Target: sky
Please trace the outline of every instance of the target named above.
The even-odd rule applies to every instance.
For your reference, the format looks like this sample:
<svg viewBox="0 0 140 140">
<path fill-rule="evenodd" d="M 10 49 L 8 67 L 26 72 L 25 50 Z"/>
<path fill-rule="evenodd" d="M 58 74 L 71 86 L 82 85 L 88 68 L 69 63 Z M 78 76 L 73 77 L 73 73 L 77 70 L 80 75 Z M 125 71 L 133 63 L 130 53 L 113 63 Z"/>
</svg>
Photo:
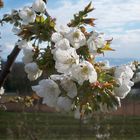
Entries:
<svg viewBox="0 0 140 140">
<path fill-rule="evenodd" d="M 140 60 L 140 5 L 140 0 L 48 0 L 47 9 L 51 16 L 56 18 L 57 20 L 57 24 L 58 26 L 67 24 L 73 16 L 73 14 L 78 12 L 78 11 L 82 9 L 91 1 L 95 9 L 92 13 L 89 14 L 89 17 L 92 17 L 97 19 L 95 22 L 96 26 L 91 29 L 101 32 L 105 34 L 106 38 L 113 38 L 112 45 L 111 43 L 112 48 L 116 50 L 117 51 L 104 53 L 106 57 L 119 58 L 132 58 Z M 0 29 L 2 38 L 0 41 L 1 47 L 3 51 L 1 54 L 3 58 L 6 58 L 7 54 L 11 51 L 17 39 L 13 33 L 11 32 L 12 26 L 8 25 L 6 25 L 1 28 Z M 4 8 L 0 10 L 0 18 L 1 18 L 3 14 L 8 13 L 13 9 L 20 9 L 24 6 L 26 5 L 31 6 L 33 1 L 34 0 L 4 0 L 5 4 Z M 18 59 L 20 59 L 21 55 L 20 55 Z"/>
</svg>

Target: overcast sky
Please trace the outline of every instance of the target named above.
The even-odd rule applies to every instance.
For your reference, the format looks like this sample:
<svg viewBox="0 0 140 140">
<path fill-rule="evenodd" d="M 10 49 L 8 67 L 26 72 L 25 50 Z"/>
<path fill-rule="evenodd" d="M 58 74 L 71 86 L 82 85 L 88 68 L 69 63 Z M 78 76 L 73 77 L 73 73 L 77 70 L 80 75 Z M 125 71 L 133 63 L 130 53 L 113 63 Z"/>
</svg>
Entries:
<svg viewBox="0 0 140 140">
<path fill-rule="evenodd" d="M 89 16 L 97 19 L 96 22 L 96 26 L 92 29 L 100 32 L 104 32 L 106 37 L 109 38 L 113 37 L 112 47 L 117 51 L 113 52 L 110 52 L 105 54 L 106 57 L 121 58 L 136 58 L 140 59 L 140 0 L 48 0 L 47 8 L 50 15 L 57 18 L 57 23 L 60 25 L 65 25 L 69 22 L 73 15 L 75 13 L 82 9 L 91 1 L 93 2 L 93 5 L 95 9 Z M 2 56 L 5 57 L 10 52 L 13 47 L 16 40 L 15 36 L 10 32 L 11 28 L 13 28 L 9 25 L 2 28 L 0 28 L 0 29 L 2 33 L 2 39 L 0 40 L 0 44 L 2 44 L 3 48 Z M 19 9 L 24 6 L 27 5 L 31 5 L 31 4 L 33 0 L 4 0 L 5 4 L 4 8 L 0 10 L 0 18 L 1 18 L 3 14 L 9 12 L 13 9 Z"/>
</svg>

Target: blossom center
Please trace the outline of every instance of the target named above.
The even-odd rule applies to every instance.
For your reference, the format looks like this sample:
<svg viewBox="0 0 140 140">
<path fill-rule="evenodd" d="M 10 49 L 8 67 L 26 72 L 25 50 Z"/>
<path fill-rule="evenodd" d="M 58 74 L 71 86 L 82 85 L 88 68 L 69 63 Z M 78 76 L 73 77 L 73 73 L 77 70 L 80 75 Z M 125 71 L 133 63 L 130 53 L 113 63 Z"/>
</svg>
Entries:
<svg viewBox="0 0 140 140">
<path fill-rule="evenodd" d="M 74 38 L 78 39 L 80 36 L 79 32 L 77 31 L 73 33 L 73 38 Z"/>
<path fill-rule="evenodd" d="M 66 62 L 65 60 L 65 64 L 72 64 L 76 63 L 75 59 L 73 58 L 68 59 Z"/>
<path fill-rule="evenodd" d="M 33 16 L 33 12 L 32 11 L 28 11 L 28 16 L 31 16 L 29 17 Z"/>
<path fill-rule="evenodd" d="M 89 71 L 87 66 L 83 66 L 83 67 L 81 71 L 82 74 L 87 75 L 88 75 L 88 73 Z"/>
</svg>

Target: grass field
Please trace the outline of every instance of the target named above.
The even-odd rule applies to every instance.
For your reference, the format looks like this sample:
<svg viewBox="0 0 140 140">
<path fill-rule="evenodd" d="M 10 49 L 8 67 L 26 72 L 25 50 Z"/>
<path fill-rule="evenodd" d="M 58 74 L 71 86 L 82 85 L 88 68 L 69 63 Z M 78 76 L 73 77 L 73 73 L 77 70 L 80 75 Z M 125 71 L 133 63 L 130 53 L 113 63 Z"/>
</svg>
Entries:
<svg viewBox="0 0 140 140">
<path fill-rule="evenodd" d="M 103 117 L 103 115 L 93 117 L 93 118 L 89 123 L 85 124 L 81 124 L 79 120 L 75 120 L 71 114 L 46 113 L 40 113 L 36 112 L 32 113 L 27 113 L 21 112 L 23 113 L 9 112 L 0 112 L 0 140 L 58 140 L 56 139 L 63 140 L 140 140 L 140 116 L 131 117 L 119 116 L 107 116 Z"/>
</svg>

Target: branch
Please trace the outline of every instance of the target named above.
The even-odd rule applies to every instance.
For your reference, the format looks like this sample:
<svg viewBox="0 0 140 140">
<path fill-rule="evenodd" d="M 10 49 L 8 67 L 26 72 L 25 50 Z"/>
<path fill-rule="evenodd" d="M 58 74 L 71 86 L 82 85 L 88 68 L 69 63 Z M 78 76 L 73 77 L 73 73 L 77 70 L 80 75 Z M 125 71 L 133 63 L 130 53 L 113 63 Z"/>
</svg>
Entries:
<svg viewBox="0 0 140 140">
<path fill-rule="evenodd" d="M 3 1 L 1 0 L 0 1 L 0 7 L 1 9 L 4 5 Z"/>
<path fill-rule="evenodd" d="M 51 17 L 48 12 L 49 11 L 45 10 L 45 14 L 46 16 L 51 18 Z"/>
<path fill-rule="evenodd" d="M 20 51 L 21 50 L 17 47 L 19 46 L 15 46 L 11 53 L 10 54 L 9 56 L 8 54 L 7 61 L 4 66 L 0 73 L 0 89 L 2 87 L 4 83 L 7 78 L 8 74 L 11 72 L 13 64 L 14 64 L 15 60 L 17 57 Z"/>
</svg>

